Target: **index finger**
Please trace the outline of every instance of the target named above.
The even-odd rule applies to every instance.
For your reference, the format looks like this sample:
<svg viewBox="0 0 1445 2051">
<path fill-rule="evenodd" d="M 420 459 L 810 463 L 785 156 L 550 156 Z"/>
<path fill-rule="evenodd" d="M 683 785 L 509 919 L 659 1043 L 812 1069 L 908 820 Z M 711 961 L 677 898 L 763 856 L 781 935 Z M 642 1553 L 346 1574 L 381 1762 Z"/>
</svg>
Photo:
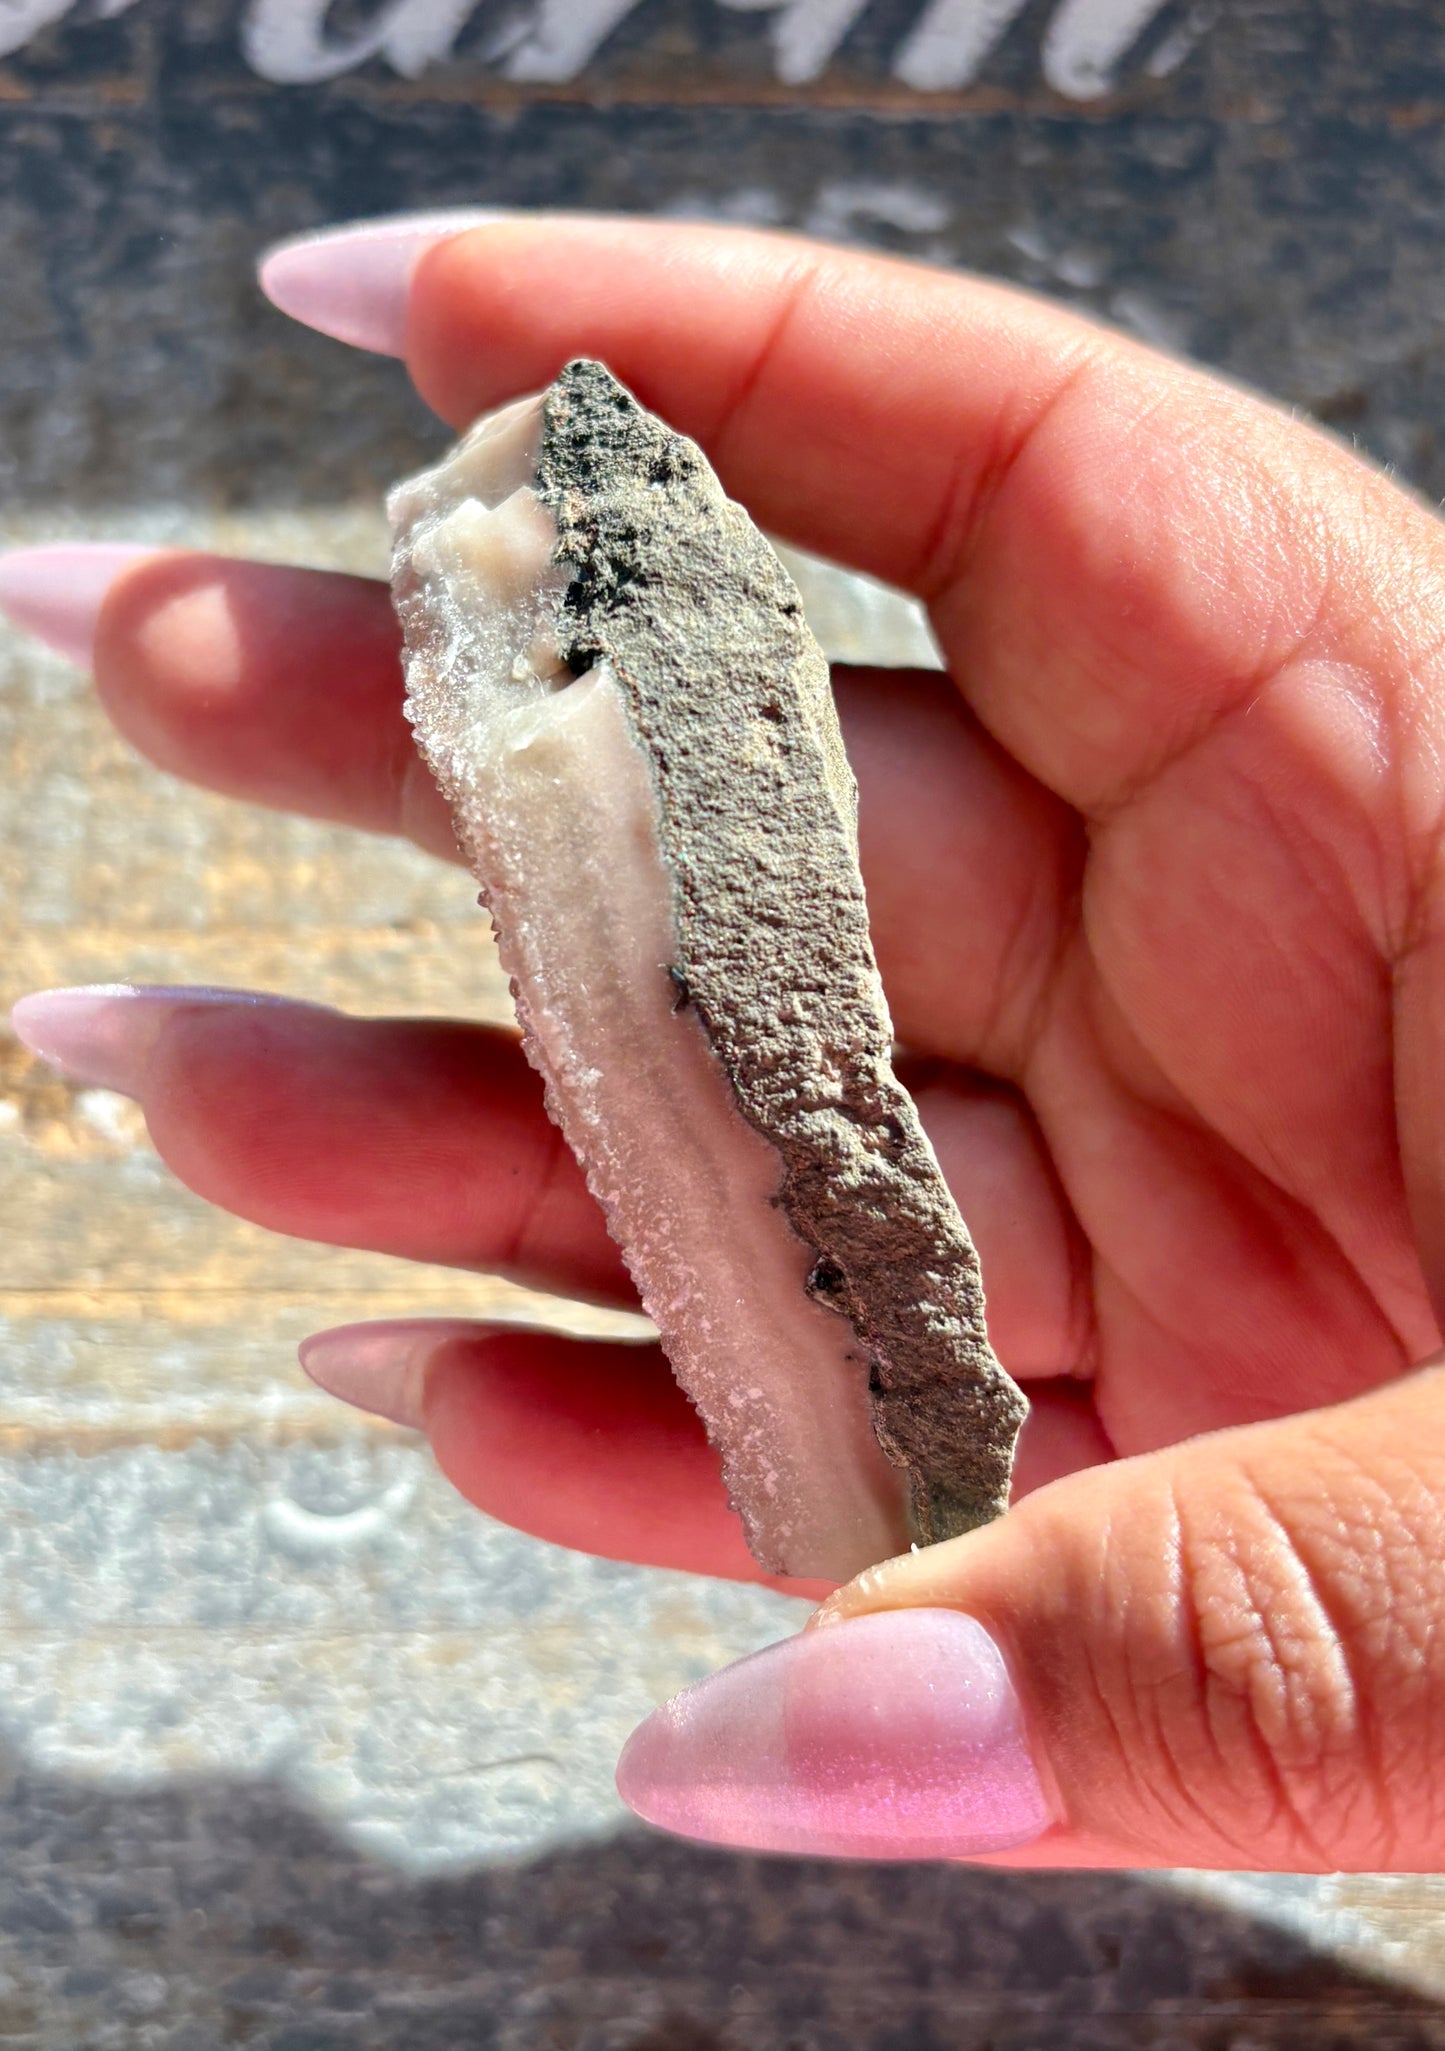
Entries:
<svg viewBox="0 0 1445 2051">
<path fill-rule="evenodd" d="M 982 478 L 1096 351 L 1128 346 L 1085 322 L 1003 289 L 895 259 L 864 255 L 778 234 L 600 217 L 542 217 L 489 222 L 428 247 L 412 274 L 406 325 L 407 364 L 423 396 L 454 426 L 552 377 L 571 356 L 596 355 L 672 425 L 701 443 L 728 488 L 760 522 L 823 554 L 932 598 L 955 501 L 976 496 Z"/>
<path fill-rule="evenodd" d="M 774 532 L 923 596 L 975 709 L 1036 776 L 1088 811 L 1118 801 L 1300 653 L 1358 662 L 1379 675 L 1423 618 L 1424 594 L 1439 581 L 1434 521 L 1346 450 L 1246 393 L 1016 290 L 891 259 L 751 231 L 605 219 L 539 218 L 493 222 L 430 247 L 411 277 L 407 359 L 422 394 L 455 424 L 549 380 L 569 356 L 596 354 L 669 422 L 701 442 L 729 491 Z M 1381 521 L 1401 544 L 1394 575 L 1382 575 Z"/>
</svg>

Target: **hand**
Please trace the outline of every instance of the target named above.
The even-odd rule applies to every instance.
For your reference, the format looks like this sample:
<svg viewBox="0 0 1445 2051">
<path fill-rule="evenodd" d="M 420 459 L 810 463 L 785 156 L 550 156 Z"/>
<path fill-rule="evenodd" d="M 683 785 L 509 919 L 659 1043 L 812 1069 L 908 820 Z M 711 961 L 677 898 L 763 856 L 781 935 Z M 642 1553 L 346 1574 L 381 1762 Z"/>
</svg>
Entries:
<svg viewBox="0 0 1445 2051">
<path fill-rule="evenodd" d="M 953 674 L 840 673 L 879 958 L 925 1122 L 979 1244 L 998 1351 L 1032 1396 L 1018 1505 L 998 1526 L 877 1569 L 832 1599 L 821 1627 L 711 1680 L 645 1724 L 625 1756 L 621 1785 L 639 1810 L 684 1833 L 757 1846 L 904 1856 L 988 1853 L 1015 1863 L 1433 1868 L 1445 1861 L 1445 1377 L 1409 1370 L 1438 1347 L 1445 1290 L 1445 898 L 1439 856 L 1445 790 L 1444 539 L 1429 513 L 1329 440 L 1239 392 L 1022 295 L 907 265 L 734 231 L 522 218 L 451 237 L 341 238 L 272 260 L 271 290 L 315 325 L 405 355 L 421 392 L 454 425 L 546 381 L 570 354 L 596 354 L 711 456 L 726 485 L 767 528 L 926 598 Z M 39 1049 L 141 1098 L 159 1151 L 191 1188 L 253 1221 L 306 1237 L 497 1270 L 613 1303 L 629 1300 L 624 1271 L 511 1038 L 467 1025 L 357 1020 L 306 1007 L 165 994 L 26 1000 L 17 1022 Z M 220 791 L 412 838 L 445 855 L 451 834 L 401 719 L 396 635 L 385 591 L 356 580 L 179 554 L 96 568 L 104 593 L 43 617 L 43 562 L 10 558 L 0 591 L 15 616 L 90 642 L 101 695 L 120 728 L 159 764 Z M 426 1429 L 445 1472 L 486 1511 L 559 1542 L 630 1559 L 755 1578 L 696 1420 L 654 1351 L 427 1326 L 318 1339 L 307 1362 L 324 1385 Z"/>
</svg>

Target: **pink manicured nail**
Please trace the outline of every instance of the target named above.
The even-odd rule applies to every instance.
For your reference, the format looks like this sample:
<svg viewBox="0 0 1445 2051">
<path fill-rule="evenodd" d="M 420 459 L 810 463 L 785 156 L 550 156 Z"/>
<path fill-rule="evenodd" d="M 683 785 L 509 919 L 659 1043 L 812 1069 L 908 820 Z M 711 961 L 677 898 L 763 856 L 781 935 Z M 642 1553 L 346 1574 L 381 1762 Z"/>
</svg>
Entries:
<svg viewBox="0 0 1445 2051">
<path fill-rule="evenodd" d="M 622 1755 L 616 1780 L 624 1801 L 643 1818 L 684 1837 L 755 1850 L 817 1855 L 910 1859 L 972 1856 L 1025 1844 L 1053 1822 L 1028 1749 L 1020 1704 L 997 1645 L 977 1621 L 954 1610 L 921 1609 L 876 1613 L 788 1639 L 705 1679 L 663 1706 L 634 1732 Z"/>
<path fill-rule="evenodd" d="M 304 1340 L 299 1349 L 301 1367 L 318 1387 L 350 1406 L 413 1429 L 422 1429 L 423 1382 L 427 1365 L 440 1346 L 452 1338 L 476 1337 L 490 1329 L 486 1325 L 462 1320 L 418 1319 L 353 1324 L 323 1331 Z"/>
<path fill-rule="evenodd" d="M 12 1029 L 22 1044 L 70 1080 L 132 1096 L 139 1095 L 150 1056 L 161 1028 L 179 1009 L 188 1006 L 279 1006 L 297 1001 L 273 995 L 202 986 L 157 986 L 116 984 L 49 990 L 22 997 L 11 1010 Z"/>
<path fill-rule="evenodd" d="M 0 612 L 14 625 L 31 634 L 86 668 L 91 665 L 96 621 L 105 597 L 121 570 L 158 550 L 145 544 L 79 543 L 22 548 L 0 555 Z"/>
<path fill-rule="evenodd" d="M 303 235 L 277 245 L 261 258 L 258 275 L 262 291 L 278 309 L 301 323 L 350 345 L 399 358 L 404 352 L 407 293 L 414 265 L 427 249 L 470 228 L 511 217 L 506 209 L 459 208 L 352 223 Z"/>
</svg>

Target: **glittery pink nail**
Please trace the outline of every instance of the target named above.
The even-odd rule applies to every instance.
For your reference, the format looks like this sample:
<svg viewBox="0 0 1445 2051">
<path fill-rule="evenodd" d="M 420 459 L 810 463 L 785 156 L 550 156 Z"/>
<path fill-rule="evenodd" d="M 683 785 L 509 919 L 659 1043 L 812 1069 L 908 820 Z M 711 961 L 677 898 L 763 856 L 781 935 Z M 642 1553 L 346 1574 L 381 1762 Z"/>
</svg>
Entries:
<svg viewBox="0 0 1445 2051">
<path fill-rule="evenodd" d="M 969 1856 L 1015 1847 L 1039 1836 L 1053 1821 L 1028 1746 L 1021 1707 L 1001 1653 L 979 1622 L 952 1610 L 920 1609 L 873 1614 L 785 1640 L 694 1685 L 655 1713 L 631 1736 L 618 1769 L 622 1799 L 645 1819 L 682 1836 L 757 1850 L 819 1855 L 909 1859 Z"/>
<path fill-rule="evenodd" d="M 159 1032 L 179 1010 L 198 1006 L 254 1008 L 284 1006 L 301 1002 L 269 994 L 214 987 L 110 984 L 48 990 L 24 996 L 12 1007 L 11 1026 L 22 1044 L 70 1080 L 132 1096 L 139 1095 Z"/>
<path fill-rule="evenodd" d="M 43 545 L 16 549 L 0 555 L 0 613 L 14 625 L 62 653 L 84 668 L 91 664 L 96 622 L 105 598 L 122 571 L 157 551 L 148 545 L 88 542 Z"/>
<path fill-rule="evenodd" d="M 277 308 L 303 324 L 351 345 L 385 355 L 400 356 L 404 348 L 408 291 L 412 272 L 424 251 L 473 227 L 510 216 L 501 209 L 459 208 L 355 222 L 324 229 L 281 243 L 264 255 L 258 268 L 261 289 Z"/>
<path fill-rule="evenodd" d="M 478 1337 L 493 1328 L 475 1321 L 439 1319 L 411 1319 L 352 1324 L 317 1333 L 300 1342 L 299 1357 L 303 1370 L 320 1389 L 355 1408 L 413 1429 L 422 1429 L 422 1382 L 431 1357 L 450 1339 Z"/>
</svg>

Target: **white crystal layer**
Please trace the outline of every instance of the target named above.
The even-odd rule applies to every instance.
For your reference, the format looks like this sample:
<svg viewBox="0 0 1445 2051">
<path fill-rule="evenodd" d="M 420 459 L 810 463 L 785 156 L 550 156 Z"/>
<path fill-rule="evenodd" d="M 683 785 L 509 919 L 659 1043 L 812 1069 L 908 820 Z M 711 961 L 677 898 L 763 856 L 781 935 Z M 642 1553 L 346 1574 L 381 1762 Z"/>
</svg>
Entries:
<svg viewBox="0 0 1445 2051">
<path fill-rule="evenodd" d="M 529 485 L 540 415 L 535 405 L 482 424 L 444 464 L 395 495 L 400 597 L 408 628 L 410 711 L 422 746 L 452 805 L 460 836 L 496 921 L 503 963 L 513 978 L 529 1053 L 548 1083 L 549 1107 L 584 1165 L 678 1376 L 704 1417 L 756 1556 L 775 1571 L 838 1580 L 905 1547 L 904 1477 L 880 1453 L 870 1422 L 866 1367 L 848 1322 L 807 1295 L 812 1256 L 776 1205 L 782 1167 L 776 1151 L 742 1118 L 696 1014 L 677 1004 L 672 888 L 658 849 L 655 790 L 616 679 L 604 664 L 575 680 L 562 669 L 552 626 L 564 580 L 549 563 L 556 529 Z"/>
</svg>

